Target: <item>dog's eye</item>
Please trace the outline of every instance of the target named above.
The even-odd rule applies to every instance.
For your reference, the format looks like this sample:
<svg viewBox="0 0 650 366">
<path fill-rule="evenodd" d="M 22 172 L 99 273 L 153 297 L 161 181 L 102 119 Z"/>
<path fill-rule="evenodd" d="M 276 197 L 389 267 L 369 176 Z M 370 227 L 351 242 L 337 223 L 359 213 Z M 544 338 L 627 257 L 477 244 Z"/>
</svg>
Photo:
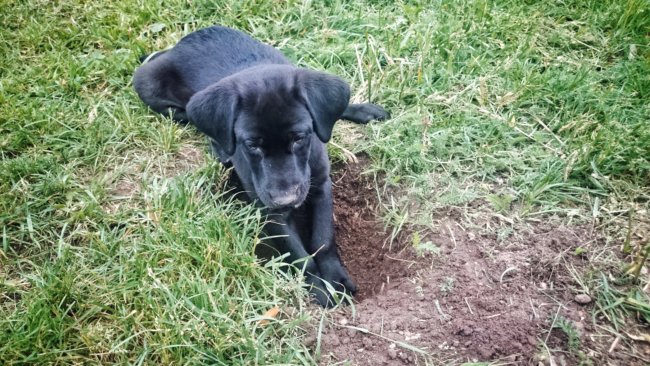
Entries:
<svg viewBox="0 0 650 366">
<path fill-rule="evenodd" d="M 258 141 L 249 140 L 245 142 L 245 145 L 249 151 L 256 153 L 262 152 L 261 151 L 261 147 Z"/>
<path fill-rule="evenodd" d="M 292 137 L 292 141 L 295 146 L 300 145 L 306 142 L 307 140 L 307 136 L 305 135 L 295 135 L 293 136 Z"/>
</svg>

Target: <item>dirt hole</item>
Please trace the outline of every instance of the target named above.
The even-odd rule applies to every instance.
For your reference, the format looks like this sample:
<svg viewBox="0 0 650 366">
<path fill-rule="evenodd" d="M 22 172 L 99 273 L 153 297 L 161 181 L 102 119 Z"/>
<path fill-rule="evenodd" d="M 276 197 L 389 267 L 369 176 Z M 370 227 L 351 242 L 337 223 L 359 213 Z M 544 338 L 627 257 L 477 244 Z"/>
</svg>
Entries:
<svg viewBox="0 0 650 366">
<path fill-rule="evenodd" d="M 367 165 L 366 159 L 360 159 L 360 163 L 333 167 L 336 237 L 342 259 L 358 286 L 354 312 L 349 308 L 340 310 L 322 336 L 320 363 L 324 365 L 346 361 L 359 365 L 423 364 L 423 356 L 412 349 L 419 348 L 438 363 L 455 363 L 498 360 L 515 364 L 577 364 L 580 360 L 579 351 L 569 349 L 566 334 L 550 326 L 560 318 L 580 335 L 581 348 L 593 345 L 590 335 L 594 330 L 589 313 L 591 305 L 579 305 L 574 299 L 580 288 L 567 270 L 567 266 L 579 270 L 587 268 L 588 260 L 583 256 L 569 255 L 577 248 L 604 241 L 587 226 L 563 226 L 544 219 L 530 223 L 503 222 L 503 216 L 493 214 L 488 202 L 475 201 L 463 211 L 454 208 L 432 213 L 432 229 L 421 232 L 422 240 L 432 243 L 440 252 L 423 258 L 416 255 L 408 233 L 403 234 L 388 250 L 389 235 L 377 215 L 378 207 L 377 193 L 370 178 L 362 173 Z M 553 347 L 554 360 L 540 358 L 544 344 Z"/>
<path fill-rule="evenodd" d="M 341 257 L 351 275 L 358 287 L 358 292 L 355 299 L 361 301 L 375 295 L 399 279 L 415 275 L 415 262 L 409 260 L 413 255 L 409 248 L 402 244 L 394 241 L 391 246 L 391 233 L 386 231 L 383 224 L 375 214 L 378 210 L 378 199 L 372 183 L 368 178 L 362 176 L 363 171 L 367 165 L 364 158 L 360 163 L 335 167 L 333 176 L 334 216 L 337 243 Z"/>
</svg>

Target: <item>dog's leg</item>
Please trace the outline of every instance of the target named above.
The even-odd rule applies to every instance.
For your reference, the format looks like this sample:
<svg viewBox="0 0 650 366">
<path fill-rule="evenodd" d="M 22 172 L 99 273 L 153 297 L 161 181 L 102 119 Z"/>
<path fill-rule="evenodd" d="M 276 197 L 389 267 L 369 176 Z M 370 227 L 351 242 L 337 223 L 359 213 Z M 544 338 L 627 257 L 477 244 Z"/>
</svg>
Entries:
<svg viewBox="0 0 650 366">
<path fill-rule="evenodd" d="M 332 189 L 331 179 L 328 177 L 324 183 L 312 188 L 311 195 L 311 207 L 313 220 L 312 227 L 312 235 L 311 240 L 308 244 L 307 249 L 310 254 L 315 254 L 315 259 L 323 279 L 331 284 L 337 291 L 346 292 L 353 295 L 356 291 L 356 286 L 343 266 L 337 251 L 334 234 L 333 212 Z"/>
<path fill-rule="evenodd" d="M 165 57 L 164 53 L 153 54 L 152 59 L 144 64 L 136 70 L 133 81 L 134 87 L 139 96 L 150 108 L 159 113 L 170 117 L 174 120 L 181 123 L 188 123 L 188 118 L 185 109 L 186 105 L 193 93 L 185 84 L 178 71 Z"/>
<path fill-rule="evenodd" d="M 320 278 L 321 274 L 315 261 L 309 255 L 300 239 L 299 234 L 291 226 L 289 220 L 289 213 L 268 214 L 270 222 L 265 225 L 264 232 L 271 237 L 273 248 L 281 254 L 287 253 L 289 254 L 285 261 L 300 267 L 305 266 L 305 272 L 306 282 L 311 285 L 310 293 L 314 296 L 315 300 L 323 307 L 330 307 L 334 304 L 329 300 L 330 296 L 324 284 Z"/>
<path fill-rule="evenodd" d="M 372 120 L 384 120 L 390 117 L 389 113 L 381 106 L 369 103 L 364 103 L 362 104 L 349 104 L 343 113 L 340 118 L 346 120 L 360 124 L 365 124 Z"/>
</svg>

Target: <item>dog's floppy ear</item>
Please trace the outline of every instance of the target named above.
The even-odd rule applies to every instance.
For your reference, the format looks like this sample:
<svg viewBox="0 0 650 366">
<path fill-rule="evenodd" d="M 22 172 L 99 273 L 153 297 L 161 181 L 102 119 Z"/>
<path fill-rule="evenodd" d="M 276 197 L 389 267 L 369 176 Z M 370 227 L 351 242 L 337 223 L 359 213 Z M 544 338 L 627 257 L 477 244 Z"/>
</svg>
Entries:
<svg viewBox="0 0 650 366">
<path fill-rule="evenodd" d="M 325 73 L 307 70 L 300 70 L 297 76 L 298 80 L 297 84 L 303 99 L 306 104 L 313 121 L 315 131 L 320 140 L 327 143 L 331 137 L 334 124 L 341 116 L 349 104 L 350 92 L 349 85 L 343 80 L 335 76 Z"/>
<path fill-rule="evenodd" d="M 228 86 L 215 84 L 193 95 L 190 99 L 186 107 L 188 118 L 191 124 L 212 139 L 216 143 L 212 145 L 217 148 L 217 152 L 222 162 L 226 162 L 234 154 L 235 148 L 234 124 L 237 117 L 238 103 L 238 96 L 237 91 Z"/>
</svg>

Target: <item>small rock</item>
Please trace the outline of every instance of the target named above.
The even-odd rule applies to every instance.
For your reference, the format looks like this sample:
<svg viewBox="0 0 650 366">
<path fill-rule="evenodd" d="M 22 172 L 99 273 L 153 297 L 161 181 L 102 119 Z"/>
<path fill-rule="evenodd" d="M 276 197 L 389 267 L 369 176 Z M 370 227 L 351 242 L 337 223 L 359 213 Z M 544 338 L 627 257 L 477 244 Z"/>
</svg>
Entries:
<svg viewBox="0 0 650 366">
<path fill-rule="evenodd" d="M 452 343 L 453 348 L 454 347 L 458 347 L 459 343 L 459 342 L 458 340 L 454 340 Z"/>
<path fill-rule="evenodd" d="M 389 347 L 388 350 L 388 355 L 390 359 L 395 359 L 397 357 L 398 353 L 395 347 Z"/>
<path fill-rule="evenodd" d="M 403 352 L 399 352 L 398 355 L 399 358 L 405 361 L 408 359 L 408 355 L 407 354 Z"/>
<path fill-rule="evenodd" d="M 592 300 L 590 296 L 586 294 L 578 294 L 580 295 L 576 295 L 574 299 L 578 304 L 584 305 L 589 304 Z"/>
<path fill-rule="evenodd" d="M 310 347 L 314 345 L 315 344 L 317 340 L 316 336 L 311 335 L 304 338 L 303 343 L 306 347 Z"/>
<path fill-rule="evenodd" d="M 533 362 L 537 361 L 539 363 L 537 364 L 545 365 L 545 362 L 548 361 L 548 358 L 546 354 L 542 353 L 536 353 L 533 357 Z"/>
<path fill-rule="evenodd" d="M 340 325 L 346 325 L 348 324 L 348 320 L 345 318 L 341 318 L 339 322 Z"/>
<path fill-rule="evenodd" d="M 468 347 L 472 345 L 472 341 L 468 341 L 463 344 L 464 347 Z"/>
</svg>

